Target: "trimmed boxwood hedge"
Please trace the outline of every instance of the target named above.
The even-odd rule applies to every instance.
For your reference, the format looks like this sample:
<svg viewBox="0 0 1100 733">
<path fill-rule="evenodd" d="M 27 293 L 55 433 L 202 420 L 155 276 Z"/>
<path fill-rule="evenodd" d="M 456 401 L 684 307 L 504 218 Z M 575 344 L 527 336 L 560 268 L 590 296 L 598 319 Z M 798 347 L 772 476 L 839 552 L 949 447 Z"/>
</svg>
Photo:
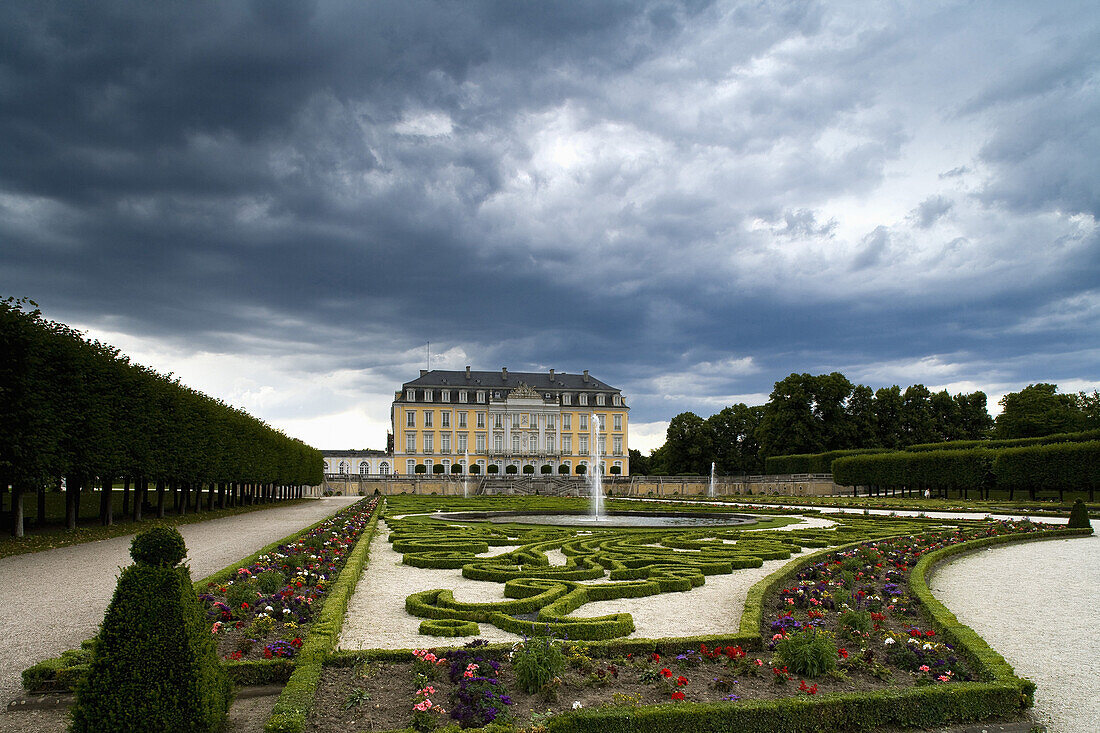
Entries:
<svg viewBox="0 0 1100 733">
<path fill-rule="evenodd" d="M 764 472 L 769 475 L 804 474 L 823 474 L 832 472 L 832 464 L 835 459 L 848 456 L 890 452 L 888 448 L 868 448 L 864 449 L 837 450 L 814 454 L 792 454 L 766 457 Z"/>
</svg>

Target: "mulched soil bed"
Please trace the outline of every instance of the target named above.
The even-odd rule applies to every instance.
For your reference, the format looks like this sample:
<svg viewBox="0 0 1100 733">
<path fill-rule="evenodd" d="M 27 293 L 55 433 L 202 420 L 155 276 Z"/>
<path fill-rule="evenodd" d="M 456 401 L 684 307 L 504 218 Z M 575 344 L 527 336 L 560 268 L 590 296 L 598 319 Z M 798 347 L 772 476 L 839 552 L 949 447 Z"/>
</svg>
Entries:
<svg viewBox="0 0 1100 733">
<path fill-rule="evenodd" d="M 518 727 L 535 727 L 547 716 L 581 707 L 669 704 L 675 700 L 736 704 L 741 700 L 906 688 L 918 685 L 943 685 L 973 678 L 973 672 L 928 628 L 917 603 L 908 593 L 909 571 L 924 554 L 947 545 L 996 534 L 1044 531 L 1030 522 L 968 523 L 959 528 L 870 542 L 850 550 L 834 552 L 802 570 L 788 585 L 766 599 L 762 636 L 769 649 L 747 654 L 739 647 L 694 647 L 677 654 L 587 658 L 584 643 L 566 642 L 567 665 L 563 674 L 540 693 L 522 693 L 507 657 L 500 659 L 499 672 L 488 671 L 489 660 L 480 660 L 481 674 L 500 679 L 496 691 L 510 698 L 497 720 L 509 719 Z M 450 723 L 457 684 L 450 679 L 448 663 L 364 661 L 352 667 L 325 667 L 309 724 L 316 731 L 385 730 L 407 727 L 413 722 L 413 705 L 427 697 L 446 713 L 430 710 L 419 717 L 441 725 Z M 827 672 L 813 677 L 790 670 L 781 654 L 797 644 L 819 643 L 828 651 Z M 416 672 L 427 673 L 433 694 L 415 696 L 426 680 Z M 456 653 L 477 661 L 481 649 L 469 648 Z"/>
</svg>

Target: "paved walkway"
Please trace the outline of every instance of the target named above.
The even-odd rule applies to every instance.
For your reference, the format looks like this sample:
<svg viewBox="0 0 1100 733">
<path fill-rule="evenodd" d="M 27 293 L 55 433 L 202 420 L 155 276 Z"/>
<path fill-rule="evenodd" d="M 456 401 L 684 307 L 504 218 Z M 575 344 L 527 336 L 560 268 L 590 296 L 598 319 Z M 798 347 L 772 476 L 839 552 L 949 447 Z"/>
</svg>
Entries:
<svg viewBox="0 0 1100 733">
<path fill-rule="evenodd" d="M 74 647 L 95 634 L 113 594 L 120 568 L 130 564 L 129 548 L 133 535 L 0 559 L 0 706 L 23 693 L 19 673 L 31 664 Z M 192 579 L 200 579 L 295 531 L 316 522 L 355 502 L 360 497 L 329 497 L 285 507 L 278 506 L 241 515 L 179 526 L 188 548 Z"/>
</svg>

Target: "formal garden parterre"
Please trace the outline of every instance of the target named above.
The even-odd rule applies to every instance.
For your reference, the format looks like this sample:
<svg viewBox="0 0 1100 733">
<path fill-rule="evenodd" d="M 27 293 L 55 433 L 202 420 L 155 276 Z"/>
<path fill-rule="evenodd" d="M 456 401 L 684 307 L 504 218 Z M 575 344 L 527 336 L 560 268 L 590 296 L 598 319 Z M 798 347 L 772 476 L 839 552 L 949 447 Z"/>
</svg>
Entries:
<svg viewBox="0 0 1100 733">
<path fill-rule="evenodd" d="M 975 545 L 1089 533 L 1033 523 L 862 516 L 839 516 L 833 529 L 778 529 L 788 518 L 752 527 L 606 529 L 443 521 L 430 516 L 437 509 L 581 508 L 579 503 L 556 499 L 471 500 L 397 496 L 383 504 L 373 498 L 195 584 L 225 668 L 239 684 L 289 680 L 267 730 L 364 730 L 492 727 L 536 730 L 721 729 L 736 725 L 749 730 L 858 730 L 887 725 L 921 727 L 1017 714 L 1031 704 L 1033 685 L 1015 677 L 1005 662 L 931 597 L 923 580 L 931 561 Z M 458 587 L 420 590 L 406 598 L 407 612 L 422 619 L 422 643 L 415 649 L 334 650 L 347 603 L 367 560 L 371 535 L 380 528 L 408 567 L 453 568 L 457 578 L 491 579 L 503 588 L 500 602 L 463 604 Z M 703 637 L 633 639 L 630 613 L 585 617 L 584 605 L 604 598 L 687 592 L 712 576 L 791 557 L 798 558 L 753 587 L 740 618 L 731 618 L 727 632 Z M 78 680 L 83 650 L 28 671 L 24 680 Z M 476 637 L 485 623 L 519 634 L 514 643 L 490 644 Z"/>
</svg>

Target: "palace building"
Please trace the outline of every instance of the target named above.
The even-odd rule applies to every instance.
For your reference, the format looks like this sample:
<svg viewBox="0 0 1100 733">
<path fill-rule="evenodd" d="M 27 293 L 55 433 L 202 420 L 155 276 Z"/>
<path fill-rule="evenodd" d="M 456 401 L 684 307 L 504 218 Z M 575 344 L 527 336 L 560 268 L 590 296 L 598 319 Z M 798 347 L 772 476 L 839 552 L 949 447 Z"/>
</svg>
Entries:
<svg viewBox="0 0 1100 733">
<path fill-rule="evenodd" d="M 590 376 L 586 369 L 582 374 L 547 372 L 472 371 L 468 365 L 464 371 L 422 370 L 418 378 L 402 385 L 391 406 L 393 444 L 392 472 L 413 475 L 421 464 L 423 473 L 520 474 L 574 474 L 592 471 L 594 450 L 597 454 L 603 475 L 629 475 L 628 444 L 628 409 L 620 390 Z"/>
</svg>

